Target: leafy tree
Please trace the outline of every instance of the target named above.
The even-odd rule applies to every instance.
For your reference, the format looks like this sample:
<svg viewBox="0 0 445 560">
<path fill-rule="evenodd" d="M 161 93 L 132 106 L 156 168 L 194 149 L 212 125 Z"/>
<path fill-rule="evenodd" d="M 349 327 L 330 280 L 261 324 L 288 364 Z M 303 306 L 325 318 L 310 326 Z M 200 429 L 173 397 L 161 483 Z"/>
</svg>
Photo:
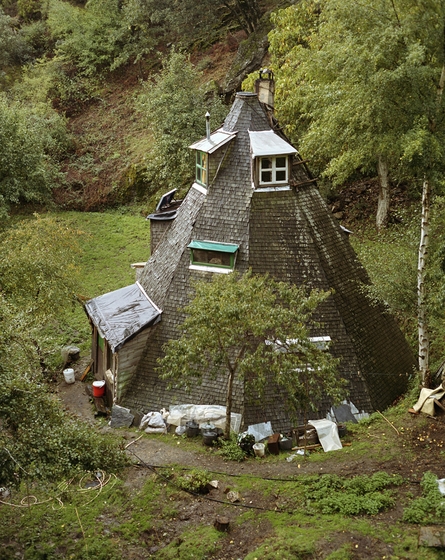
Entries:
<svg viewBox="0 0 445 560">
<path fill-rule="evenodd" d="M 0 94 L 0 217 L 6 215 L 9 204 L 25 201 L 44 202 L 49 200 L 51 189 L 57 182 L 59 170 L 57 160 L 62 153 L 67 142 L 65 123 L 63 119 L 45 105 L 37 107 L 25 107 L 18 103 L 9 101 L 6 96 Z"/>
<path fill-rule="evenodd" d="M 47 327 L 55 321 L 63 309 L 74 302 L 74 294 L 78 286 L 79 272 L 76 266 L 79 249 L 75 233 L 71 232 L 54 218 L 43 218 L 37 215 L 33 218 L 9 227 L 4 233 L 0 245 L 0 293 L 3 310 L 1 322 L 3 335 L 0 344 L 0 361 L 5 371 L 14 372 L 15 369 L 31 372 L 36 368 L 46 370 L 46 354 L 53 351 Z"/>
<path fill-rule="evenodd" d="M 439 0 L 402 0 L 395 2 L 388 0 L 366 0 L 362 2 L 339 0 L 319 3 L 312 0 L 303 1 L 280 12 L 274 18 L 276 28 L 270 35 L 273 65 L 277 76 L 277 103 L 280 121 L 290 125 L 290 133 L 302 132 L 301 145 L 305 153 L 327 164 L 324 175 L 331 178 L 335 184 L 341 184 L 358 170 L 367 173 L 377 170 L 380 181 L 377 221 L 378 229 L 385 225 L 389 209 L 390 181 L 402 165 L 412 178 L 423 177 L 424 172 L 430 174 L 431 165 L 442 168 L 444 139 L 443 101 L 437 99 L 444 57 L 444 31 L 445 7 Z"/>
<path fill-rule="evenodd" d="M 47 23 L 53 39 L 57 40 L 56 54 L 66 60 L 73 62 L 82 74 L 91 76 L 111 68 L 115 59 L 125 44 L 125 33 L 123 37 L 122 16 L 119 0 L 89 0 L 84 8 L 75 6 L 61 0 L 50 0 Z"/>
<path fill-rule="evenodd" d="M 205 375 L 225 379 L 227 386 L 225 438 L 230 437 L 230 416 L 232 408 L 233 385 L 236 378 L 243 380 L 246 388 L 261 395 L 267 382 L 275 382 L 286 396 L 290 414 L 295 417 L 300 413 L 305 413 L 324 394 L 337 402 L 342 395 L 343 380 L 336 373 L 337 360 L 311 343 L 309 336 L 310 330 L 315 327 L 313 314 L 319 304 L 327 298 L 330 294 L 314 290 L 307 294 L 304 288 L 275 281 L 267 276 L 255 276 L 249 272 L 241 276 L 235 273 L 228 275 L 216 275 L 212 282 L 197 283 L 195 297 L 185 309 L 186 319 L 182 325 L 180 338 L 168 342 L 165 346 L 165 355 L 159 362 L 162 376 L 176 385 L 199 383 Z"/>
<path fill-rule="evenodd" d="M 254 32 L 258 25 L 262 14 L 257 0 L 184 0 L 171 2 L 167 0 L 128 0 L 124 3 L 123 12 L 130 27 L 132 42 L 144 44 L 149 36 L 151 42 L 154 37 L 168 38 L 170 42 L 186 47 L 199 44 L 210 44 L 214 38 L 229 27 L 237 26 L 242 29 L 248 34 Z"/>
<path fill-rule="evenodd" d="M 78 274 L 76 263 L 78 249 L 75 232 L 71 232 L 54 218 L 37 216 L 7 228 L 0 243 L 0 364 L 0 423 L 2 427 L 0 438 L 0 485 L 18 484 L 20 480 L 37 478 L 55 480 L 76 470 L 103 468 L 119 468 L 126 461 L 110 438 L 104 439 L 86 426 L 67 417 L 58 402 L 50 392 L 42 372 L 47 354 L 54 351 L 54 344 L 47 325 L 56 330 L 58 315 L 72 302 Z"/>
<path fill-rule="evenodd" d="M 24 61 L 29 53 L 29 49 L 21 34 L 16 31 L 17 21 L 13 18 L 5 14 L 2 8 L 0 6 L 0 70 L 11 64 L 20 63 Z"/>
<path fill-rule="evenodd" d="M 188 146 L 205 134 L 206 128 L 205 114 L 208 110 L 211 115 L 211 121 L 216 127 L 220 125 L 227 111 L 218 97 L 208 93 L 206 86 L 201 83 L 202 77 L 184 53 L 173 51 L 169 58 L 165 59 L 163 68 L 154 80 L 154 84 L 148 81 L 144 85 L 144 92 L 139 96 L 137 104 L 153 136 L 153 144 L 146 157 L 146 175 L 148 180 L 166 189 L 189 186 L 193 179 L 194 169 L 193 155 Z"/>
</svg>

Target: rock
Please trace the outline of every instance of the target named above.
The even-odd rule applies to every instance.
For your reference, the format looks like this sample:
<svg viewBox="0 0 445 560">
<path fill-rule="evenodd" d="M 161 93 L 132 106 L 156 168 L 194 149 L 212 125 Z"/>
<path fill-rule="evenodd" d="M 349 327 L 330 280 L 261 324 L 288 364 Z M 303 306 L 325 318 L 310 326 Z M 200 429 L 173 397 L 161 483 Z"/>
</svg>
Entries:
<svg viewBox="0 0 445 560">
<path fill-rule="evenodd" d="M 269 43 L 267 35 L 271 28 L 271 25 L 268 19 L 264 19 L 260 27 L 245 40 L 241 42 L 234 60 L 226 78 L 223 89 L 227 100 L 236 91 L 240 90 L 243 80 L 252 72 L 260 69 L 264 58 L 267 52 Z"/>
<path fill-rule="evenodd" d="M 240 501 L 240 496 L 239 492 L 235 491 L 229 491 L 227 494 L 227 498 L 230 502 L 234 503 Z"/>
<path fill-rule="evenodd" d="M 111 428 L 130 427 L 134 419 L 134 415 L 130 413 L 130 409 L 125 408 L 118 405 L 113 405 L 112 410 L 111 419 L 109 424 Z"/>
<path fill-rule="evenodd" d="M 419 546 L 424 546 L 438 548 L 445 548 L 445 528 L 438 526 L 433 526 L 431 527 L 421 527 L 419 535 Z"/>
<path fill-rule="evenodd" d="M 80 356 L 80 348 L 79 348 L 75 346 L 66 346 L 62 348 L 61 353 L 62 358 L 65 363 L 65 364 L 78 360 Z"/>
</svg>

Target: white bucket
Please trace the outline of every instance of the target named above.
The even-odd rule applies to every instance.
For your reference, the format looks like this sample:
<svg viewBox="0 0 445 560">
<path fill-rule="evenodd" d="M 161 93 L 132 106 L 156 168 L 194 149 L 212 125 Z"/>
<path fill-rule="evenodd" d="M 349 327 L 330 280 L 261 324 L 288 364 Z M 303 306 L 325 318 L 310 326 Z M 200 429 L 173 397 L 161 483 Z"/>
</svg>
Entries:
<svg viewBox="0 0 445 560">
<path fill-rule="evenodd" d="M 253 448 L 254 452 L 257 457 L 264 457 L 265 453 L 265 445 L 262 443 L 255 443 L 253 446 Z"/>
<path fill-rule="evenodd" d="M 69 368 L 64 370 L 63 369 L 63 373 L 65 381 L 67 384 L 71 384 L 75 383 L 75 378 L 74 369 Z"/>
</svg>

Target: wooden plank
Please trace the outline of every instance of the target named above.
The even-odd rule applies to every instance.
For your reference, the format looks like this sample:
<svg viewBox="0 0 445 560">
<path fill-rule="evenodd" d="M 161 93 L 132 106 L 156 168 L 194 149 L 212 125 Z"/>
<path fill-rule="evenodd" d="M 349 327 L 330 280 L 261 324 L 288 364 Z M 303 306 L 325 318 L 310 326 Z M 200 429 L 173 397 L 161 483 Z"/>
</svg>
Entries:
<svg viewBox="0 0 445 560">
<path fill-rule="evenodd" d="M 84 371 L 80 379 L 81 382 L 83 382 L 87 375 L 90 371 L 93 363 L 93 361 L 92 359 Z"/>
</svg>

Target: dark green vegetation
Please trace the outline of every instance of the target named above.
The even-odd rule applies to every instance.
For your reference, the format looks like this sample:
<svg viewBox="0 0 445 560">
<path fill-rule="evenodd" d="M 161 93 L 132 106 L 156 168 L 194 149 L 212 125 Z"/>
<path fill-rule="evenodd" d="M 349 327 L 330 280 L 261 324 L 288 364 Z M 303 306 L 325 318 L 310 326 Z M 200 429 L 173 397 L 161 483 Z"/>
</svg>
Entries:
<svg viewBox="0 0 445 560">
<path fill-rule="evenodd" d="M 77 238 L 81 232 L 68 229 L 65 220 L 51 216 L 41 217 L 37 215 L 11 225 L 4 233 L 0 244 L 1 266 L 0 318 L 2 335 L 0 341 L 0 376 L 2 387 L 0 395 L 0 420 L 2 427 L 0 438 L 0 479 L 2 484 L 17 486 L 23 480 L 43 479 L 53 481 L 77 471 L 92 470 L 100 467 L 118 469 L 125 465 L 126 459 L 114 439 L 102 436 L 82 423 L 67 417 L 57 399 L 51 394 L 49 382 L 55 376 L 50 364 L 60 364 L 60 332 L 68 329 L 63 319 L 70 304 L 75 305 L 80 281 L 76 257 L 80 249 Z"/>
</svg>

